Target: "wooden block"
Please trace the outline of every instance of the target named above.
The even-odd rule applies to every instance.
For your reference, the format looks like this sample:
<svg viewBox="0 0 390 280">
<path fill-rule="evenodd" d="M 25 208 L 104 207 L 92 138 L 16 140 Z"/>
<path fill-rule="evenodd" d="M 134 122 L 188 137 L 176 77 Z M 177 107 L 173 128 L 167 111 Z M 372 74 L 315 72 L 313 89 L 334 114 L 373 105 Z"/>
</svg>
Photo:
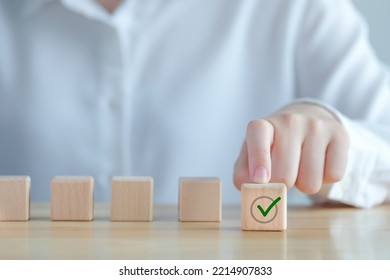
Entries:
<svg viewBox="0 0 390 280">
<path fill-rule="evenodd" d="M 0 221 L 25 221 L 29 220 L 30 204 L 30 177 L 26 176 L 0 176 Z"/>
<path fill-rule="evenodd" d="M 241 218 L 242 230 L 278 231 L 284 231 L 287 227 L 287 193 L 285 184 L 275 183 L 271 183 L 269 184 L 243 184 L 241 188 Z"/>
<path fill-rule="evenodd" d="M 91 177 L 55 177 L 51 183 L 51 220 L 64 221 L 89 221 L 93 219 L 93 197 L 94 179 Z"/>
<path fill-rule="evenodd" d="M 219 178 L 203 178 L 180 178 L 179 183 L 179 221 L 214 222 L 219 222 L 222 218 L 221 182 Z"/>
<path fill-rule="evenodd" d="M 153 178 L 149 177 L 114 177 L 112 181 L 111 211 L 111 221 L 153 221 Z"/>
</svg>

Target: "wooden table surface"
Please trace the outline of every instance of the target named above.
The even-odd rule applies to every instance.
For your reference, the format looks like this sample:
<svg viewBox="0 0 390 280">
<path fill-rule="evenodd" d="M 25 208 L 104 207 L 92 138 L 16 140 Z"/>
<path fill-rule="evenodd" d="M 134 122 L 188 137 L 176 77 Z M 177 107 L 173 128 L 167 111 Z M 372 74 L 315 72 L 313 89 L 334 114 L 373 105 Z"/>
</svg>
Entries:
<svg viewBox="0 0 390 280">
<path fill-rule="evenodd" d="M 181 223 L 177 221 L 177 206 L 155 206 L 154 222 L 113 222 L 109 220 L 110 211 L 108 205 L 95 205 L 95 219 L 91 222 L 50 222 L 49 217 L 49 205 L 31 205 L 31 220 L 27 222 L 0 222 L 0 259 L 390 259 L 390 204 L 369 210 L 363 210 L 346 207 L 288 207 L 288 228 L 286 232 L 245 232 L 240 230 L 240 206 L 228 206 L 223 208 L 223 221 L 219 223 Z"/>
</svg>

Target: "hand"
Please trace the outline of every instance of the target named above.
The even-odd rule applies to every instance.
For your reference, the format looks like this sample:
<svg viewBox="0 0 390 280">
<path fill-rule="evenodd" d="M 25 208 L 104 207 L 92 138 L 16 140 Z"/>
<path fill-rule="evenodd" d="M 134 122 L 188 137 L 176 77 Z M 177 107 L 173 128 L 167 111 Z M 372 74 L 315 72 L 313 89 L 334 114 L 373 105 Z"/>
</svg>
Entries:
<svg viewBox="0 0 390 280">
<path fill-rule="evenodd" d="M 349 137 L 344 127 L 328 110 L 316 105 L 304 103 L 290 105 L 286 107 L 265 119 L 253 120 L 248 124 L 246 138 L 239 156 L 235 165 L 234 176 L 234 183 L 237 188 L 241 189 L 241 184 L 250 182 L 259 183 L 277 182 L 283 183 L 289 188 L 294 185 L 304 193 L 313 194 L 319 191 L 322 185 L 334 183 L 342 179 L 346 170 L 349 145 Z"/>
</svg>

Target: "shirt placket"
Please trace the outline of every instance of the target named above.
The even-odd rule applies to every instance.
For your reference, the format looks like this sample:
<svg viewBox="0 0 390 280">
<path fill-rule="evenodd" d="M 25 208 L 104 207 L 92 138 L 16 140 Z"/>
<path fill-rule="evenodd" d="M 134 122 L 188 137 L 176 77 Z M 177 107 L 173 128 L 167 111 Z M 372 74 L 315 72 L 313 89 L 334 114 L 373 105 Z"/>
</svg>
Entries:
<svg viewBox="0 0 390 280">
<path fill-rule="evenodd" d="M 98 140 L 102 157 L 99 166 L 100 171 L 96 178 L 102 186 L 109 184 L 109 178 L 115 175 L 123 173 L 123 137 L 122 135 L 124 127 L 123 118 L 123 98 L 124 94 L 123 81 L 124 70 L 120 39 L 117 30 L 111 26 L 107 26 L 107 31 L 102 41 L 101 50 L 101 70 L 99 102 L 98 124 L 99 128 L 98 132 L 99 138 Z M 108 192 L 110 188 L 106 187 L 102 192 Z"/>
</svg>

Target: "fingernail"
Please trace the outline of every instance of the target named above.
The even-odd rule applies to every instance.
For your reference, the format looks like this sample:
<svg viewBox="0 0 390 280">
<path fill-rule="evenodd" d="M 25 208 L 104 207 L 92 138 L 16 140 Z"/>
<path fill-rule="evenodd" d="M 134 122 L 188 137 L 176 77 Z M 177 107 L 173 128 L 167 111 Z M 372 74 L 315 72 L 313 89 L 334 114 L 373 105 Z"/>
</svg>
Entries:
<svg viewBox="0 0 390 280">
<path fill-rule="evenodd" d="M 261 166 L 262 167 L 257 167 L 255 171 L 254 178 L 253 178 L 255 182 L 260 183 L 268 183 L 269 179 L 268 176 L 268 172 L 266 168 Z"/>
</svg>

